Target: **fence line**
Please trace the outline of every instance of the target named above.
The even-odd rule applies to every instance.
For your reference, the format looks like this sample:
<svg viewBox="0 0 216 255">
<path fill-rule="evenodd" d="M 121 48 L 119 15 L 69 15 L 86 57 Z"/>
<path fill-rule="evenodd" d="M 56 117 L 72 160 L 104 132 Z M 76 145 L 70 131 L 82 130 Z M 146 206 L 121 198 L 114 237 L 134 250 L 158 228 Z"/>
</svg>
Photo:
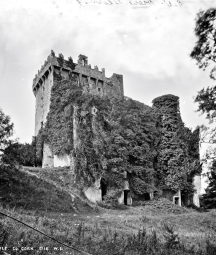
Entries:
<svg viewBox="0 0 216 255">
<path fill-rule="evenodd" d="M 66 245 L 68 244 L 63 243 L 60 241 L 59 241 L 52 237 L 46 234 L 41 231 L 36 229 L 25 223 L 17 219 L 13 218 L 13 217 L 6 214 L 2 212 L 0 212 L 0 214 L 7 217 L 20 223 L 32 229 L 37 232 L 38 232 L 43 235 L 60 244 L 66 247 L 74 250 L 81 253 L 88 255 L 92 255 L 92 254 L 82 251 L 72 246 Z"/>
</svg>

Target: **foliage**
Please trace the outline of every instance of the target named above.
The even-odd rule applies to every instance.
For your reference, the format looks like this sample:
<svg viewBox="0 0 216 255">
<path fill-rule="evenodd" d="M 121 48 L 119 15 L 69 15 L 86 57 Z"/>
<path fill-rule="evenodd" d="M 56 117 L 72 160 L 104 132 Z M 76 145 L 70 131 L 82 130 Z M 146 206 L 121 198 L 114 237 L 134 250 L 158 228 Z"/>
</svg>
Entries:
<svg viewBox="0 0 216 255">
<path fill-rule="evenodd" d="M 34 144 L 35 143 L 29 144 L 28 143 L 22 144 L 18 142 L 11 142 L 9 146 L 4 150 L 4 154 L 2 158 L 2 161 L 7 164 L 13 164 L 18 165 L 16 164 L 27 166 L 35 166 L 37 163 L 36 159 L 35 148 Z"/>
<path fill-rule="evenodd" d="M 158 155 L 156 165 L 160 189 L 170 189 L 176 191 L 179 189 L 183 189 L 187 183 L 188 161 L 188 152 L 187 147 L 184 140 L 184 125 L 181 119 L 179 108 L 179 98 L 175 96 L 171 95 L 164 95 L 153 100 L 153 107 L 158 110 L 158 127 L 160 130 L 162 136 L 157 148 L 158 148 Z"/>
<path fill-rule="evenodd" d="M 189 130 L 191 129 L 185 128 L 185 133 L 187 133 L 186 141 L 188 145 L 188 151 L 189 157 L 193 158 L 198 160 L 200 158 L 199 151 L 199 142 L 200 132 L 200 128 L 198 125 L 194 130 L 194 131 Z"/>
<path fill-rule="evenodd" d="M 197 61 L 197 65 L 204 70 L 212 63 L 215 64 L 216 62 L 216 39 L 215 41 L 216 35 L 216 22 L 215 24 L 216 16 L 216 10 L 215 8 L 211 8 L 205 11 L 200 11 L 197 15 L 196 21 L 195 34 L 198 39 L 194 48 L 190 55 L 191 57 Z M 216 69 L 215 65 L 211 71 L 210 76 L 210 77 L 215 80 L 216 78 L 215 73 Z"/>
<path fill-rule="evenodd" d="M 122 205 L 118 203 L 118 199 L 121 195 L 122 193 L 122 189 L 111 189 L 113 190 L 109 190 L 107 194 L 103 197 L 103 201 L 98 203 L 98 205 L 104 207 L 108 209 L 124 209 L 128 208 L 124 205 Z"/>
<path fill-rule="evenodd" d="M 60 53 L 58 59 L 57 57 L 58 64 L 61 66 L 59 67 L 63 67 L 64 62 L 64 58 L 63 54 Z"/>
<path fill-rule="evenodd" d="M 195 34 L 198 39 L 194 48 L 190 55 L 194 59 L 197 61 L 197 65 L 204 70 L 213 63 L 213 67 L 210 73 L 210 77 L 214 80 L 216 79 L 216 65 L 215 67 L 216 59 L 216 39 L 215 41 L 216 35 L 216 8 L 211 8 L 205 11 L 200 11 L 197 15 L 196 21 Z M 215 86 L 211 87 L 208 87 L 199 91 L 194 101 L 198 103 L 198 111 L 201 111 L 201 113 L 207 113 L 207 118 L 212 122 L 216 115 L 215 93 L 216 87 Z"/>
<path fill-rule="evenodd" d="M 123 176 L 125 170 L 127 171 L 130 185 L 132 191 L 138 194 L 143 194 L 150 191 L 155 188 L 153 183 L 155 175 L 153 166 L 153 162 L 156 155 L 155 146 L 154 148 L 157 131 L 155 125 L 154 115 L 150 108 L 134 100 L 128 98 L 123 101 L 116 100 L 111 113 L 110 118 L 113 121 L 113 125 L 109 137 L 110 137 L 109 144 L 107 144 L 106 148 L 107 172 L 109 184 L 115 186 L 117 179 L 115 175 L 116 171 L 120 174 L 118 188 L 121 188 L 123 184 Z"/>
<path fill-rule="evenodd" d="M 71 144 L 72 140 L 73 124 L 73 120 L 71 117 L 73 113 L 73 109 L 69 102 L 73 98 L 72 92 L 74 88 L 74 97 L 78 96 L 79 90 L 74 87 L 70 82 L 61 81 L 61 75 L 55 74 L 54 77 L 55 81 L 53 87 L 52 86 L 51 99 L 50 110 L 48 114 L 45 129 L 40 131 L 42 133 L 40 134 L 41 138 L 39 144 L 43 144 L 42 141 L 49 141 L 55 155 L 65 154 L 70 152 L 73 144 Z"/>
<path fill-rule="evenodd" d="M 197 175 L 201 175 L 202 169 L 202 165 L 200 162 L 199 148 L 200 136 L 200 128 L 198 125 L 192 132 L 192 130 L 188 128 L 184 128 L 184 131 L 183 138 L 187 148 L 188 156 L 188 162 L 187 181 L 185 184 L 184 188 L 182 191 L 182 195 L 186 196 L 190 195 L 194 192 L 194 188 L 193 181 L 195 176 Z"/>
<path fill-rule="evenodd" d="M 136 183 L 136 187 L 134 191 L 142 194 L 152 186 L 154 176 L 153 161 L 156 154 L 154 147 L 154 143 L 156 131 L 154 116 L 150 108 L 139 102 L 129 99 L 122 101 L 121 99 L 104 97 L 89 92 L 88 84 L 81 86 L 72 75 L 67 79 L 60 74 L 54 73 L 55 82 L 52 88 L 50 110 L 48 114 L 45 128 L 40 130 L 37 140 L 37 155 L 41 155 L 43 142 L 47 142 L 51 145 L 54 155 L 68 154 L 75 158 L 76 170 L 75 175 L 78 182 L 85 185 L 90 185 L 101 176 L 106 177 L 109 187 L 123 188 L 123 174 L 125 170 L 132 176 L 131 181 Z"/>
<path fill-rule="evenodd" d="M 0 189 L 1 205 L 4 206 L 13 207 L 24 208 L 28 210 L 37 210 L 57 212 L 73 212 L 74 210 L 72 205 L 71 196 L 67 193 L 61 189 L 33 175 L 29 175 L 16 169 L 14 166 L 9 166 L 1 164 L 0 167 Z"/>
<path fill-rule="evenodd" d="M 68 77 L 63 77 L 60 69 L 59 73 L 54 72 L 54 84 L 52 88 L 50 109 L 45 127 L 41 129 L 37 138 L 37 155 L 39 159 L 42 158 L 43 145 L 45 141 L 50 144 L 54 155 L 61 155 L 68 154 L 72 160 L 72 165 L 75 181 L 82 186 L 90 186 L 101 177 L 105 179 L 109 189 L 123 189 L 126 174 L 132 193 L 139 195 L 143 195 L 148 192 L 153 192 L 159 183 L 160 188 L 165 188 L 176 190 L 184 188 L 192 192 L 192 178 L 189 182 L 186 177 L 190 174 L 189 167 L 190 164 L 196 165 L 195 158 L 197 159 L 197 152 L 192 152 L 195 146 L 192 141 L 193 136 L 190 130 L 185 129 L 184 125 L 181 119 L 179 109 L 178 97 L 172 95 L 168 95 L 158 98 L 153 101 L 154 105 L 153 109 L 137 101 L 127 98 L 122 99 L 105 96 L 101 97 L 99 94 L 90 91 L 88 83 L 84 84 L 80 84 L 71 72 Z"/>
<path fill-rule="evenodd" d="M 117 254 L 138 255 L 144 254 L 155 255 L 180 255 L 184 254 L 191 255 L 198 254 L 207 255 L 214 255 L 216 250 L 214 239 L 215 238 L 209 237 L 201 241 L 203 241 L 202 247 L 184 242 L 178 232 L 174 231 L 174 226 L 166 225 L 162 226 L 163 230 L 163 240 L 155 229 L 150 230 L 141 224 L 138 231 L 121 232 L 117 228 L 113 229 L 109 226 L 105 229 L 96 222 L 91 225 L 90 224 L 76 221 L 76 225 L 71 219 L 66 221 L 60 217 L 56 219 L 50 218 L 46 216 L 41 217 L 41 216 L 19 214 L 8 210 L 4 210 L 5 213 L 24 222 L 62 242 L 77 249 L 81 250 L 89 254 L 100 255 L 98 254 L 111 255 Z M 12 254 L 29 254 L 29 251 L 21 250 L 21 248 L 28 247 L 32 247 L 37 254 L 45 254 L 41 249 L 39 252 L 39 247 L 48 247 L 48 253 L 58 254 L 62 252 L 66 254 L 73 252 L 74 255 L 80 254 L 80 252 L 74 251 L 61 245 L 60 247 L 52 240 L 12 220 L 7 218 L 2 218 L 0 221 L 0 243 L 1 247 L 8 247 L 8 251 Z M 57 247 L 63 249 L 59 252 L 59 248 L 56 252 L 52 247 Z M 10 247 L 16 247 L 13 251 Z M 105 224 L 106 220 L 103 220 L 103 224 Z"/>
<path fill-rule="evenodd" d="M 36 151 L 36 157 L 37 165 L 41 166 L 42 164 L 43 154 L 43 150 L 45 138 L 45 132 L 43 126 L 39 131 L 37 136 L 35 137 L 34 144 Z"/>
<path fill-rule="evenodd" d="M 75 68 L 75 63 L 73 61 L 72 57 L 69 57 L 67 62 L 66 62 L 68 66 L 71 70 L 74 70 Z"/>
<path fill-rule="evenodd" d="M 211 8 L 205 11 L 200 11 L 197 15 L 196 21 L 195 34 L 198 39 L 194 48 L 190 55 L 190 56 L 197 61 L 197 65 L 204 70 L 209 66 L 211 66 L 210 77 L 211 79 L 216 80 L 216 38 L 216 8 Z M 216 106 L 215 102 L 216 96 L 216 86 L 204 88 L 198 92 L 198 94 L 195 99 L 198 104 L 198 109 L 202 114 L 206 113 L 206 117 L 210 123 L 214 122 L 216 115 Z M 211 144 L 215 144 L 215 129 L 212 130 L 210 135 L 206 135 L 207 128 L 202 128 L 204 132 L 205 136 L 203 142 Z M 215 154 L 213 149 L 209 148 L 211 150 L 206 152 L 206 159 L 215 159 L 215 155 L 211 156 L 210 155 Z M 207 197 L 210 199 L 211 194 L 209 193 L 213 192 L 212 194 L 213 198 L 214 196 L 213 188 L 209 187 L 207 196 L 204 200 L 211 204 Z M 210 176 L 211 181 L 212 183 L 214 174 Z M 213 168 L 215 164 L 213 160 Z M 210 171 L 213 172 L 213 169 Z"/>
<path fill-rule="evenodd" d="M 0 110 L 0 152 L 4 152 L 4 149 L 8 146 L 10 142 L 8 138 L 13 135 L 13 123 L 11 123 L 10 118 L 9 116 L 5 115 L 1 108 Z"/>
<path fill-rule="evenodd" d="M 215 101 L 216 95 L 216 86 L 212 86 L 214 87 L 208 87 L 205 89 L 203 88 L 200 92 L 199 90 L 198 94 L 195 99 L 195 102 L 198 103 L 198 110 L 196 111 L 200 111 L 202 114 L 206 113 L 206 118 L 210 121 L 208 122 L 213 123 L 216 116 L 216 105 Z"/>
<path fill-rule="evenodd" d="M 36 164 L 35 149 L 35 144 L 34 137 L 32 143 L 33 144 L 27 144 L 29 143 L 22 144 L 17 141 L 10 140 L 9 137 L 12 136 L 13 132 L 13 123 L 11 123 L 10 118 L 9 116 L 5 115 L 1 109 L 0 110 L 0 142 L 1 160 L 3 164 L 5 164 L 13 166 L 19 164 L 19 165 L 23 165 L 32 166 Z"/>
<path fill-rule="evenodd" d="M 0 184 L 2 191 L 0 195 L 4 201 L 4 207 L 0 204 L 0 211 L 21 221 L 43 232 L 64 243 L 75 247 L 95 255 L 98 254 L 125 254 L 129 255 L 136 254 L 168 255 L 194 254 L 211 255 L 215 254 L 216 209 L 206 213 L 198 213 L 183 207 L 179 207 L 164 199 L 161 202 L 152 200 L 148 202 L 156 205 L 146 204 L 145 206 L 133 208 L 129 207 L 123 211 L 106 210 L 102 209 L 98 212 L 93 212 L 89 209 L 81 213 L 71 213 L 70 204 L 71 198 L 67 193 L 63 192 L 65 186 L 59 182 L 62 190 L 58 189 L 43 180 L 33 176 L 27 176 L 15 170 L 12 174 L 8 171 L 6 176 L 9 180 L 6 185 Z M 62 245 L 57 245 L 54 241 L 15 221 L 6 217 L 0 217 L 0 247 L 35 247 L 34 253 L 44 254 L 44 251 L 39 251 L 37 247 L 50 247 L 48 253 L 55 254 L 52 247 L 62 247 L 64 254 L 73 252 Z M 49 173 L 47 177 L 54 176 L 52 180 L 61 181 L 56 174 L 63 175 L 49 169 L 38 169 L 37 170 L 40 174 Z M 26 205 L 26 208 L 33 206 L 34 211 L 20 210 L 17 205 L 20 202 Z M 12 209 L 6 209 L 5 197 L 13 200 Z M 15 251 L 7 250 L 12 254 L 20 254 L 21 251 Z M 181 210 L 180 214 L 175 215 L 174 208 Z M 69 180 L 66 168 L 63 172 L 66 174 L 65 179 Z M 29 254 L 29 251 L 22 251 L 23 254 Z M 1 176 L 0 181 L 2 180 L 2 172 L 0 171 Z M 40 201 L 45 203 L 43 204 L 37 203 Z M 28 168 L 31 169 L 35 172 L 35 168 Z M 195 236 L 194 233 L 201 233 Z M 59 255 L 59 250 L 55 252 Z M 167 224 L 170 229 L 166 228 Z M 13 181 L 17 178 L 17 182 Z M 21 189 L 21 193 L 17 194 Z M 63 213 L 64 209 L 67 213 Z"/>
<path fill-rule="evenodd" d="M 75 77 L 71 76 L 68 80 L 62 78 L 61 74 L 54 74 L 55 81 L 52 89 L 50 110 L 48 114 L 45 129 L 40 133 L 43 133 L 41 141 L 43 140 L 50 143 L 52 150 L 55 155 L 59 155 L 70 154 L 76 158 L 76 169 L 79 169 L 77 178 L 81 184 L 84 180 L 87 184 L 98 177 L 97 169 L 101 166 L 101 159 L 102 155 L 99 152 L 101 148 L 101 143 L 99 139 L 93 145 L 93 129 L 92 120 L 93 118 L 91 112 L 93 106 L 96 106 L 98 111 L 100 111 L 96 120 L 103 119 L 102 113 L 106 107 L 105 105 L 107 102 L 105 98 L 103 101 L 101 97 L 92 95 L 85 93 L 85 89 L 78 84 Z M 82 143 L 77 144 L 81 139 Z M 97 125 L 97 121 L 95 121 L 95 125 Z"/>
<path fill-rule="evenodd" d="M 202 203 L 204 207 L 209 209 L 214 208 L 216 208 L 216 161 L 215 159 L 212 163 L 212 165 L 209 173 L 208 174 L 209 182 L 208 186 L 205 191 L 207 192 L 202 196 Z"/>
</svg>

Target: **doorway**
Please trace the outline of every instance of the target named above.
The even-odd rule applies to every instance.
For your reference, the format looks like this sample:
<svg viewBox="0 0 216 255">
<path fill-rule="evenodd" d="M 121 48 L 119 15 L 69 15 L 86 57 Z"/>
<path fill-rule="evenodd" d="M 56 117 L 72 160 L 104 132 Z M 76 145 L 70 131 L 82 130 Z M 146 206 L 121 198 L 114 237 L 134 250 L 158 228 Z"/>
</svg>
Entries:
<svg viewBox="0 0 216 255">
<path fill-rule="evenodd" d="M 150 200 L 150 194 L 148 193 L 144 193 L 144 199 L 146 200 Z"/>
<path fill-rule="evenodd" d="M 102 177 L 100 182 L 101 190 L 102 202 L 104 199 L 104 197 L 107 193 L 107 181 L 103 178 Z"/>
<path fill-rule="evenodd" d="M 131 190 L 124 190 L 124 204 L 127 205 L 128 205 L 128 195 L 130 191 Z"/>
<path fill-rule="evenodd" d="M 174 197 L 174 203 L 177 205 L 179 205 L 179 197 Z"/>
</svg>

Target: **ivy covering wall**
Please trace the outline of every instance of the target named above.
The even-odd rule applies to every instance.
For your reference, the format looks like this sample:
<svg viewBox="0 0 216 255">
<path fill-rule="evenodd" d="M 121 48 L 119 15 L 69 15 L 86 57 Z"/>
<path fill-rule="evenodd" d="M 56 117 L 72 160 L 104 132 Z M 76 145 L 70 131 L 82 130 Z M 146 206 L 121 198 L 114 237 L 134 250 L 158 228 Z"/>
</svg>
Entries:
<svg viewBox="0 0 216 255">
<path fill-rule="evenodd" d="M 108 187 L 106 188 L 118 191 L 123 189 L 125 170 L 127 173 L 131 191 L 134 195 L 142 195 L 148 192 L 152 192 L 158 189 L 170 189 L 175 191 L 179 189 L 186 189 L 191 191 L 193 188 L 190 176 L 192 171 L 191 165 L 196 164 L 197 156 L 191 155 L 193 150 L 190 140 L 192 136 L 192 131 L 186 129 L 181 119 L 179 108 L 179 98 L 172 95 L 166 95 L 153 100 L 153 108 L 149 107 L 137 101 L 125 97 L 124 99 L 103 97 L 98 94 L 92 94 L 89 90 L 88 84 L 80 85 L 75 77 L 70 72 L 68 77 L 63 77 L 61 70 L 57 73 L 54 70 L 54 84 L 52 88 L 50 110 L 48 114 L 46 124 L 40 131 L 37 138 L 37 153 L 38 157 L 42 157 L 43 142 L 49 143 L 54 155 L 60 155 L 69 154 L 73 162 L 73 167 L 75 182 L 83 186 L 88 186 L 93 184 L 98 178 L 102 178 Z M 196 136 L 195 140 L 198 141 Z"/>
<path fill-rule="evenodd" d="M 158 186 L 163 190 L 171 190 L 175 191 L 179 190 L 186 191 L 186 193 L 193 193 L 193 184 L 192 184 L 194 175 L 199 173 L 200 170 L 199 165 L 199 130 L 197 129 L 193 132 L 189 129 L 185 127 L 182 121 L 179 108 L 179 97 L 172 95 L 164 95 L 153 100 L 153 107 L 156 111 L 158 121 L 157 125 L 160 132 L 160 140 L 157 149 L 157 160 L 155 166 L 157 173 Z"/>
</svg>

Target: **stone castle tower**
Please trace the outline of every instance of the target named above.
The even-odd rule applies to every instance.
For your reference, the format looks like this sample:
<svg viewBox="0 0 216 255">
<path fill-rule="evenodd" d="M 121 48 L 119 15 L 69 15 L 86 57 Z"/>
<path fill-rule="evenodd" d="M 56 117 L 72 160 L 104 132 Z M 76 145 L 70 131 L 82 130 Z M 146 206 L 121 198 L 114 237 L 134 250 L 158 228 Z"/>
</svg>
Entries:
<svg viewBox="0 0 216 255">
<path fill-rule="evenodd" d="M 48 57 L 44 64 L 35 76 L 33 80 L 33 92 L 36 98 L 35 111 L 35 136 L 37 136 L 40 129 L 45 124 L 47 115 L 49 111 L 51 94 L 51 89 L 54 83 L 56 82 L 54 78 L 54 73 L 59 74 L 60 70 L 63 77 L 67 78 L 69 73 L 71 70 L 69 66 L 69 60 L 64 60 L 62 55 L 57 58 L 52 50 L 51 53 Z M 91 68 L 91 65 L 88 64 L 88 58 L 83 55 L 79 55 L 77 63 L 73 63 L 74 67 L 72 73 L 78 80 L 79 84 L 83 85 L 88 84 L 89 86 L 90 93 L 99 94 L 102 96 L 113 96 L 122 97 L 124 96 L 123 85 L 123 76 L 115 73 L 108 79 L 105 75 L 105 69 L 103 68 L 99 71 L 98 67 Z M 58 156 L 53 154 L 49 145 L 45 143 L 43 150 L 43 156 L 42 167 L 54 167 L 70 165 L 70 160 L 68 154 L 63 157 L 59 158 Z"/>
</svg>

